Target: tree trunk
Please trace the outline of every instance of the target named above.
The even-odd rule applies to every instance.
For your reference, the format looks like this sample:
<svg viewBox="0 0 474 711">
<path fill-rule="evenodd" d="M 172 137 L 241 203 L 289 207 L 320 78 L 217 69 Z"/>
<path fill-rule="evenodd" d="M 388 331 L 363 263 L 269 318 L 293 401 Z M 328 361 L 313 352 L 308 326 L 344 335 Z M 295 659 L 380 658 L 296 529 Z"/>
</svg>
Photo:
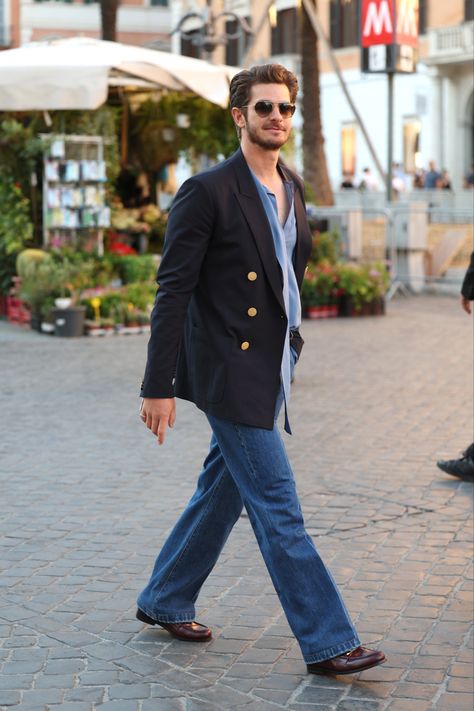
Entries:
<svg viewBox="0 0 474 711">
<path fill-rule="evenodd" d="M 113 41 L 117 41 L 116 34 L 117 16 L 120 0 L 100 0 L 101 26 L 101 35 L 103 40 Z"/>
<path fill-rule="evenodd" d="M 321 122 L 318 40 L 304 7 L 302 5 L 301 20 L 301 42 L 302 64 L 303 94 L 302 108 L 303 114 L 303 162 L 304 178 L 313 194 L 313 198 L 317 205 L 327 206 L 335 204 L 328 172 L 324 148 L 324 140 Z M 316 7 L 317 0 L 312 0 Z"/>
</svg>

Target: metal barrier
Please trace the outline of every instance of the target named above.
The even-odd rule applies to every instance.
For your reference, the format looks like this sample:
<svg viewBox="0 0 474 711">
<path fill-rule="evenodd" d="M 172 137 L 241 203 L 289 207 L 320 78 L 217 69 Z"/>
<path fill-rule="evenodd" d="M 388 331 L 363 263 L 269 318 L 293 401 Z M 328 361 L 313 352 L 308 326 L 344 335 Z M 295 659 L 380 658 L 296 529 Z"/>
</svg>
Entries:
<svg viewBox="0 0 474 711">
<path fill-rule="evenodd" d="M 348 207 L 361 209 L 370 208 L 382 209 L 388 207 L 395 209 L 409 206 L 413 203 L 424 203 L 427 208 L 438 208 L 449 211 L 454 209 L 467 210 L 472 210 L 474 195 L 473 189 L 466 189 L 454 191 L 438 189 L 434 190 L 422 189 L 417 189 L 399 193 L 397 199 L 387 205 L 385 193 L 380 191 L 361 191 L 357 189 L 346 189 L 334 192 L 335 205 L 344 209 Z"/>
<path fill-rule="evenodd" d="M 457 253 L 465 251 L 466 261 L 474 247 L 472 243 L 473 231 L 473 210 L 464 208 L 429 206 L 424 203 L 407 202 L 403 203 L 391 203 L 385 207 L 377 207 L 366 204 L 362 205 L 324 207 L 310 206 L 308 212 L 313 219 L 328 221 L 328 229 L 340 232 L 343 258 L 354 261 L 387 260 L 392 284 L 386 298 L 391 298 L 398 290 L 405 291 L 407 286 L 412 292 L 420 292 L 429 284 L 441 283 L 460 287 L 464 270 L 456 275 L 446 276 L 446 272 L 452 259 Z"/>
</svg>

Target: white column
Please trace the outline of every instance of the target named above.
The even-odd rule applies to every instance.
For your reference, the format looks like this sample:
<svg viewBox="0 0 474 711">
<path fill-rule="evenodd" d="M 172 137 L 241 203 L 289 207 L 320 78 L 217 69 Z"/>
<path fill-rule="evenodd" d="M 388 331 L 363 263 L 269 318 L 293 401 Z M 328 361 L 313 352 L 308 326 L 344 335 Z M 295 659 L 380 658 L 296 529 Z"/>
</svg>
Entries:
<svg viewBox="0 0 474 711">
<path fill-rule="evenodd" d="M 431 90 L 429 113 L 427 119 L 424 123 L 428 123 L 430 128 L 429 134 L 429 138 L 422 136 L 422 152 L 423 166 L 426 168 L 430 160 L 434 160 L 439 169 L 443 152 L 442 148 L 443 136 L 442 128 L 443 118 L 443 105 L 442 88 L 441 83 L 442 79 L 435 69 L 432 75 Z"/>
<path fill-rule="evenodd" d="M 171 29 L 174 30 L 177 26 L 180 20 L 185 12 L 183 6 L 182 0 L 172 0 L 171 5 Z M 180 35 L 178 32 L 171 35 L 171 52 L 176 54 L 180 54 L 181 48 L 181 42 Z"/>
<path fill-rule="evenodd" d="M 442 80 L 443 103 L 444 109 L 442 129 L 443 137 L 443 151 L 440 157 L 441 163 L 440 168 L 446 168 L 451 176 L 455 169 L 456 157 L 456 145 L 458 141 L 459 130 L 457 114 L 458 114 L 457 99 L 457 87 L 451 78 L 444 76 Z"/>
</svg>

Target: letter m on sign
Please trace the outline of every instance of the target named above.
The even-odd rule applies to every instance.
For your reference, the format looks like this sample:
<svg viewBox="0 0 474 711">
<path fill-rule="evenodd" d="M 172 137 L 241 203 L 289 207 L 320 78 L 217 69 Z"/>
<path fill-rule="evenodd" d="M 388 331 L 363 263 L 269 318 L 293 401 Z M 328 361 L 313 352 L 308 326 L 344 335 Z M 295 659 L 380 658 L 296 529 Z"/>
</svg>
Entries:
<svg viewBox="0 0 474 711">
<path fill-rule="evenodd" d="M 369 47 L 375 45 L 388 45 L 394 43 L 394 0 L 363 0 L 362 5 L 361 39 L 362 47 Z"/>
<path fill-rule="evenodd" d="M 419 8 L 419 0 L 397 0 L 397 17 L 396 40 L 398 44 L 408 45 L 417 48 L 418 42 Z"/>
</svg>

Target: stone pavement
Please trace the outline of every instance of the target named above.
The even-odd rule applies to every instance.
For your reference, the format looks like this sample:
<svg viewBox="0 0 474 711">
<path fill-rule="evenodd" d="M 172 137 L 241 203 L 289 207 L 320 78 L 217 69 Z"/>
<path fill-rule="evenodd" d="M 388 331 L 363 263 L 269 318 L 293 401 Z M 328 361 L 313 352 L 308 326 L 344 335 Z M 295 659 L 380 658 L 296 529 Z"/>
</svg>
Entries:
<svg viewBox="0 0 474 711">
<path fill-rule="evenodd" d="M 456 456 L 472 439 L 472 323 L 452 297 L 400 297 L 390 304 L 387 317 L 304 323 L 305 353 L 298 367 L 293 400 L 294 437 L 286 437 L 309 531 L 340 585 L 364 643 L 385 649 L 387 664 L 354 677 L 309 677 L 265 569 L 246 517 L 242 517 L 201 594 L 199 619 L 213 625 L 214 641 L 200 646 L 174 641 L 165 632 L 141 625 L 134 617 L 136 595 L 147 580 L 156 552 L 192 490 L 210 436 L 205 418 L 190 404 L 179 402 L 177 426 L 162 449 L 139 421 L 137 392 L 144 364 L 146 336 L 61 341 L 0 323 L 2 430 L 0 449 L 0 709 L 86 711 L 270 711 L 275 709 L 358 711 L 463 711 L 472 708 L 472 574 L 471 485 L 443 474 L 434 465 L 439 456 Z"/>
</svg>

